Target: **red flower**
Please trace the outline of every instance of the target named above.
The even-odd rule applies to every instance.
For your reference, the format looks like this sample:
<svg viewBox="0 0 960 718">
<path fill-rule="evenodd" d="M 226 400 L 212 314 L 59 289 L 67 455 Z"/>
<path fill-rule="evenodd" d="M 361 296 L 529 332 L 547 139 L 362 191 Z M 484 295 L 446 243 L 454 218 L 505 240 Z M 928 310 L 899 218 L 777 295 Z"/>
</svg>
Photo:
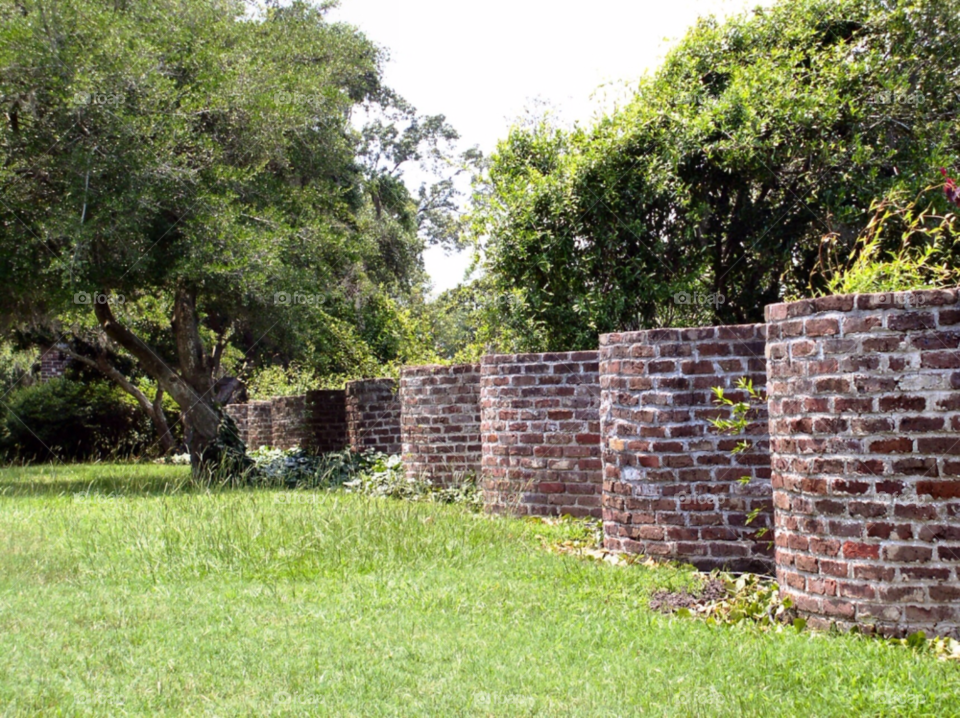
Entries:
<svg viewBox="0 0 960 718">
<path fill-rule="evenodd" d="M 960 206 L 960 188 L 957 187 L 956 181 L 949 176 L 945 168 L 941 168 L 941 174 L 946 180 L 944 187 L 945 194 L 949 201 L 955 205 Z"/>
</svg>

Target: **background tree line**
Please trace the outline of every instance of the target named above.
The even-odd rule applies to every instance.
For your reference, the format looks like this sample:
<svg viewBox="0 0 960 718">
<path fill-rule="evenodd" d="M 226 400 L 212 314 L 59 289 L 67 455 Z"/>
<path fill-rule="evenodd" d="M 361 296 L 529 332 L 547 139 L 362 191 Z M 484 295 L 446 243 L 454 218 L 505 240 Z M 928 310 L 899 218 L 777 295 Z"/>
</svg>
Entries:
<svg viewBox="0 0 960 718">
<path fill-rule="evenodd" d="M 857 237 L 874 212 L 873 203 L 887 199 L 902 208 L 924 189 L 941 181 L 939 168 L 956 166 L 960 139 L 957 129 L 960 13 L 956 5 L 925 0 L 788 0 L 724 22 L 703 18 L 668 55 L 659 70 L 643 79 L 631 99 L 590 127 L 558 128 L 547 120 L 514 127 L 498 147 L 475 203 L 473 234 L 483 248 L 491 295 L 493 323 L 502 323 L 501 344 L 519 349 L 552 350 L 595 347 L 597 333 L 650 327 L 763 321 L 763 305 L 825 289 L 828 275 L 820 269 L 825 236 L 835 257 L 857 252 Z M 879 255 L 900 247 L 899 223 L 890 222 Z M 950 233 L 937 241 L 941 264 L 956 266 Z M 949 206 L 942 195 L 921 200 L 943 214 Z M 917 252 L 930 236 L 914 235 Z"/>
<path fill-rule="evenodd" d="M 21 366 L 32 347 L 63 343 L 76 360 L 78 381 L 105 380 L 154 425 L 152 442 L 166 450 L 185 440 L 197 464 L 224 451 L 221 406 L 243 390 L 262 396 L 340 384 L 348 378 L 394 372 L 403 363 L 473 360 L 486 351 L 535 351 L 592 348 L 601 332 L 651 327 L 760 321 L 765 304 L 809 293 L 956 283 L 953 218 L 947 198 L 923 191 L 941 182 L 939 167 L 956 167 L 960 9 L 928 0 L 791 0 L 725 21 L 701 19 L 624 103 L 589 126 L 558 127 L 547 117 L 515 124 L 490 158 L 456 151 L 457 134 L 442 116 L 423 116 L 382 82 L 383 51 L 355 28 L 326 20 L 331 3 L 270 4 L 258 14 L 231 0 L 158 0 L 148 3 L 101 0 L 0 0 L 0 297 L 5 351 Z M 479 270 L 471 281 L 430 300 L 421 251 L 435 243 L 476 248 Z M 4 379 L 7 434 L 19 428 L 28 406 L 52 406 L 44 393 L 17 395 L 27 371 Z M 466 214 L 461 213 L 454 179 L 472 171 L 475 189 Z M 404 173 L 415 164 L 430 170 L 436 181 L 411 190 Z M 852 265 L 871 281 L 837 280 Z"/>
<path fill-rule="evenodd" d="M 160 0 L 151 3 L 98 0 L 4 0 L 0 5 L 0 208 L 0 295 L 7 335 L 21 345 L 63 343 L 75 358 L 123 387 L 155 422 L 161 442 L 169 440 L 163 396 L 174 399 L 194 460 L 217 458 L 222 402 L 229 400 L 229 376 L 255 367 L 297 361 L 316 376 L 364 374 L 384 363 L 417 360 L 432 353 L 418 333 L 413 308 L 423 304 L 424 275 L 421 254 L 426 243 L 457 241 L 452 178 L 462 161 L 451 152 L 456 133 L 441 116 L 422 116 L 382 82 L 383 52 L 355 28 L 325 20 L 330 4 L 269 4 L 264 12 L 250 13 L 245 3 L 231 0 Z M 439 181 L 412 193 L 403 182 L 403 168 L 418 163 L 441 169 Z"/>
</svg>

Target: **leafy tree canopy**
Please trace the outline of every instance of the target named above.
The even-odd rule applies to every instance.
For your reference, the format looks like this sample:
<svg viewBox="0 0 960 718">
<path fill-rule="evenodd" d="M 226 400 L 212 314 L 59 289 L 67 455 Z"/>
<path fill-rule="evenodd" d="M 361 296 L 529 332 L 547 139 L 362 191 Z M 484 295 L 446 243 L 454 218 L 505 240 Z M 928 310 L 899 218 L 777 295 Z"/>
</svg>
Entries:
<svg viewBox="0 0 960 718">
<path fill-rule="evenodd" d="M 809 290 L 822 236 L 829 235 L 850 249 L 869 216 L 872 202 L 895 191 L 914 193 L 937 180 L 938 167 L 955 165 L 960 145 L 957 130 L 960 12 L 955 4 L 918 0 L 784 0 L 775 6 L 722 22 L 702 19 L 667 57 L 658 71 L 642 80 L 632 100 L 589 128 L 559 129 L 546 121 L 514 128 L 499 145 L 475 202 L 473 231 L 484 249 L 498 316 L 526 329 L 506 342 L 515 348 L 532 350 L 594 347 L 599 332 L 658 326 L 762 321 L 763 305 Z"/>
<path fill-rule="evenodd" d="M 299 1 L 252 15 L 244 3 L 232 0 L 0 0 L 0 300 L 8 323 L 59 321 L 58 333 L 98 334 L 116 350 L 128 353 L 182 408 L 195 458 L 214 440 L 219 419 L 212 392 L 230 342 L 246 351 L 277 351 L 342 372 L 351 361 L 349 342 L 360 340 L 424 280 L 420 255 L 425 240 L 448 241 L 443 213 L 453 187 L 443 183 L 413 196 L 400 181 L 400 166 L 410 161 L 442 163 L 456 134 L 441 117 L 422 117 L 381 83 L 382 52 L 355 28 L 326 21 L 327 7 Z M 364 130 L 355 129 L 357 116 L 370 118 Z"/>
</svg>

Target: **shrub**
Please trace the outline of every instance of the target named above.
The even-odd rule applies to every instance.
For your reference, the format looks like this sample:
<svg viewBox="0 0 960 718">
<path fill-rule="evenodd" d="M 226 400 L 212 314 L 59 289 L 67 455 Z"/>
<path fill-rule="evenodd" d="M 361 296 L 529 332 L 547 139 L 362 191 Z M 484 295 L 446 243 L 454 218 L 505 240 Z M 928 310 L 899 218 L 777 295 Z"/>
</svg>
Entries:
<svg viewBox="0 0 960 718">
<path fill-rule="evenodd" d="M 826 294 L 872 293 L 942 288 L 958 285 L 960 278 L 956 265 L 957 216 L 953 213 L 939 214 L 932 199 L 926 205 L 928 189 L 913 201 L 905 202 L 901 196 L 895 195 L 873 204 L 873 216 L 859 236 L 852 251 L 845 259 L 842 255 L 838 236 L 833 234 L 823 238 L 820 260 L 814 276 L 821 275 Z"/>
<path fill-rule="evenodd" d="M 462 504 L 476 510 L 482 509 L 482 495 L 475 476 L 470 475 L 454 486 L 444 487 L 422 478 L 410 478 L 406 476 L 400 457 L 369 450 L 361 453 L 346 450 L 319 455 L 313 455 L 299 448 L 284 450 L 267 447 L 262 447 L 250 453 L 253 465 L 247 476 L 250 482 L 261 485 L 306 489 L 343 489 L 352 493 L 417 501 Z"/>
<path fill-rule="evenodd" d="M 61 378 L 15 390 L 9 395 L 0 426 L 0 446 L 5 459 L 40 460 L 82 460 L 131 455 L 148 450 L 154 444 L 154 432 L 148 420 L 129 397 L 118 388 L 104 381 L 82 382 Z"/>
<path fill-rule="evenodd" d="M 344 487 L 349 491 L 370 495 L 439 503 L 454 503 L 463 504 L 475 510 L 482 509 L 482 495 L 475 476 L 469 474 L 458 484 L 446 487 L 420 477 L 407 477 L 400 457 L 374 452 L 368 452 L 361 455 L 363 464 L 357 478 L 345 483 Z"/>
<path fill-rule="evenodd" d="M 322 388 L 324 383 L 312 370 L 306 369 L 296 364 L 292 364 L 288 367 L 278 366 L 268 366 L 260 369 L 251 375 L 247 381 L 247 389 L 251 399 L 267 399 L 279 396 L 291 396 L 305 393 L 307 391 Z"/>
<path fill-rule="evenodd" d="M 35 348 L 22 350 L 15 347 L 11 342 L 0 342 L 0 397 L 5 396 L 19 386 L 28 386 L 35 383 L 39 373 L 39 361 L 40 352 Z"/>
<path fill-rule="evenodd" d="M 291 488 L 337 488 L 353 478 L 362 470 L 364 464 L 363 455 L 347 450 L 319 455 L 309 453 L 299 448 L 283 450 L 264 446 L 248 454 L 254 462 L 249 476 L 253 482 L 261 485 L 284 486 Z"/>
</svg>

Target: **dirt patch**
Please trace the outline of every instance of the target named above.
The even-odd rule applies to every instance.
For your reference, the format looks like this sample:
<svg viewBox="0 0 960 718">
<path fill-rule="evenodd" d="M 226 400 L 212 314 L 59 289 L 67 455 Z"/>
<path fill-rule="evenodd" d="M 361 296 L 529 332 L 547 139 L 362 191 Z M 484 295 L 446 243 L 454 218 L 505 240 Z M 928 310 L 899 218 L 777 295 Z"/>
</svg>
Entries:
<svg viewBox="0 0 960 718">
<path fill-rule="evenodd" d="M 714 578 L 706 578 L 700 590 L 694 593 L 687 590 L 675 591 L 660 590 L 654 593 L 649 604 L 653 610 L 665 613 L 670 613 L 681 608 L 692 609 L 699 606 L 705 606 L 716 602 L 726 597 L 728 593 L 722 581 Z"/>
</svg>

